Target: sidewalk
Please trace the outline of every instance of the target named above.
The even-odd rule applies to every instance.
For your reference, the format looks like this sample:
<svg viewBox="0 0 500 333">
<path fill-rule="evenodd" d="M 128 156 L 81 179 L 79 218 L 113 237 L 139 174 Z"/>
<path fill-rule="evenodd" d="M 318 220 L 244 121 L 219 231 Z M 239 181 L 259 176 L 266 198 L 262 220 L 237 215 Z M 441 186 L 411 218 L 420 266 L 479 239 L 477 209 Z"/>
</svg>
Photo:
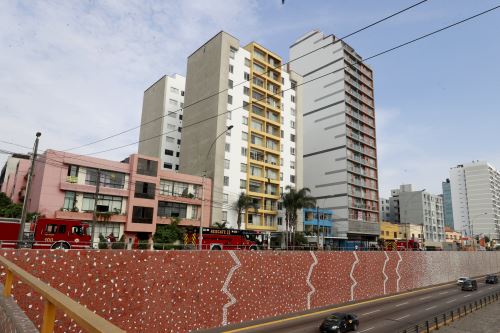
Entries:
<svg viewBox="0 0 500 333">
<path fill-rule="evenodd" d="M 435 332 L 446 333 L 500 333 L 500 302 L 495 302 L 490 304 L 484 308 L 474 312 L 459 320 L 453 322 L 446 326 L 441 328 Z"/>
</svg>

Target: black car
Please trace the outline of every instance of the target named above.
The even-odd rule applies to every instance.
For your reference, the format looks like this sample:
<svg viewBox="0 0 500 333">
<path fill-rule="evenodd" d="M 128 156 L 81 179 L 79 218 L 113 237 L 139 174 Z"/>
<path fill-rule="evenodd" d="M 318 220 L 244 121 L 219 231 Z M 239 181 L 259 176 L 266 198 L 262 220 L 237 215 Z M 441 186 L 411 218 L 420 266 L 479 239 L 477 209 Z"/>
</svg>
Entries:
<svg viewBox="0 0 500 333">
<path fill-rule="evenodd" d="M 495 275 L 487 275 L 486 278 L 485 283 L 488 284 L 497 284 L 498 282 L 498 277 Z"/>
<path fill-rule="evenodd" d="M 347 332 L 352 330 L 355 331 L 359 328 L 359 321 L 356 315 L 345 313 L 333 313 L 327 317 L 323 322 L 320 327 L 320 333 L 328 333 L 332 332 L 336 333 Z"/>
<path fill-rule="evenodd" d="M 472 291 L 477 290 L 477 281 L 472 279 L 470 279 L 463 282 L 461 288 L 462 291 Z"/>
</svg>

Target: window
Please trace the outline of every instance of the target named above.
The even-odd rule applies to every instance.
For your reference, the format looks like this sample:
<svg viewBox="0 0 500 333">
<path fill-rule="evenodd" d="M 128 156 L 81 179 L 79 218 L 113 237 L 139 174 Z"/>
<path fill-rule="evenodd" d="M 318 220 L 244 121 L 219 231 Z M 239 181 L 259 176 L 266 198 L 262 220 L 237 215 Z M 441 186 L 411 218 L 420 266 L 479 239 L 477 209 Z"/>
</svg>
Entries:
<svg viewBox="0 0 500 333">
<path fill-rule="evenodd" d="M 293 95 L 291 95 L 291 102 L 295 102 L 295 96 Z"/>
<path fill-rule="evenodd" d="M 293 134 L 291 134 L 290 138 L 291 142 L 295 142 L 295 135 Z"/>
<path fill-rule="evenodd" d="M 295 183 L 295 175 L 290 175 L 290 181 L 291 183 Z"/>
<path fill-rule="evenodd" d="M 242 118 L 242 124 L 244 125 L 248 125 L 248 117 L 244 116 Z"/>
<path fill-rule="evenodd" d="M 281 138 L 284 138 L 284 130 L 281 130 Z"/>
<path fill-rule="evenodd" d="M 180 157 L 180 152 L 176 152 L 176 157 Z"/>
<path fill-rule="evenodd" d="M 171 217 L 186 218 L 187 216 L 187 206 L 186 204 L 170 202 L 160 201 L 158 203 L 158 211 L 157 215 L 161 217 Z"/>
<path fill-rule="evenodd" d="M 235 58 L 235 54 L 237 51 L 237 49 L 232 47 L 230 47 L 229 55 L 231 59 L 234 59 Z"/>
<path fill-rule="evenodd" d="M 247 170 L 247 164 L 243 163 L 241 163 L 240 166 L 240 171 L 242 172 L 246 172 Z"/>
<path fill-rule="evenodd" d="M 133 206 L 132 222 L 135 223 L 152 224 L 153 214 L 153 208 L 149 207 Z"/>
<path fill-rule="evenodd" d="M 226 205 L 228 202 L 228 194 L 223 194 L 223 201 Z"/>
<path fill-rule="evenodd" d="M 224 167 L 225 169 L 229 169 L 230 167 L 230 161 L 226 159 L 224 161 Z"/>
<path fill-rule="evenodd" d="M 177 113 L 174 111 L 169 111 L 168 114 L 169 117 L 173 118 L 177 118 Z"/>
<path fill-rule="evenodd" d="M 178 105 L 178 101 L 173 99 L 169 99 L 169 104 L 173 106 L 177 106 Z"/>
<path fill-rule="evenodd" d="M 166 142 L 169 143 L 175 143 L 175 138 L 167 136 L 166 138 Z"/>
<path fill-rule="evenodd" d="M 243 109 L 248 111 L 249 109 L 249 103 L 245 101 L 243 101 Z"/>
<path fill-rule="evenodd" d="M 225 211 L 222 211 L 222 220 L 223 222 L 227 222 L 227 213 L 229 212 Z"/>
<path fill-rule="evenodd" d="M 183 91 L 181 91 L 181 96 L 184 96 L 185 92 Z"/>
<path fill-rule="evenodd" d="M 181 140 L 179 138 L 177 141 L 178 146 L 179 145 L 181 144 Z"/>
<path fill-rule="evenodd" d="M 292 121 L 290 123 L 291 128 L 295 129 L 295 123 L 296 122 Z"/>
<path fill-rule="evenodd" d="M 134 197 L 138 198 L 153 199 L 155 198 L 155 185 L 156 184 L 137 181 L 135 185 L 135 190 Z"/>
<path fill-rule="evenodd" d="M 70 165 L 68 168 L 68 171 L 67 176 L 72 177 L 77 177 L 78 175 L 79 170 L 79 166 L 74 165 Z"/>
<path fill-rule="evenodd" d="M 175 170 L 178 171 L 179 169 L 179 165 L 176 164 L 175 166 Z"/>
<path fill-rule="evenodd" d="M 182 127 L 178 127 L 178 132 L 181 132 L 182 131 Z"/>
<path fill-rule="evenodd" d="M 97 200 L 96 211 L 101 212 L 116 212 L 121 213 L 122 207 L 122 202 L 123 198 L 118 196 L 99 195 Z M 82 211 L 86 212 L 94 210 L 94 194 L 83 193 Z"/>
<path fill-rule="evenodd" d="M 176 125 L 172 124 L 167 124 L 167 129 L 170 130 L 175 130 L 176 129 Z"/>
<path fill-rule="evenodd" d="M 283 172 L 280 172 L 280 180 L 283 181 Z"/>
<path fill-rule="evenodd" d="M 228 110 L 226 113 L 227 113 L 227 119 L 231 120 L 232 116 L 232 112 Z"/>
<path fill-rule="evenodd" d="M 173 165 L 172 167 L 172 163 L 164 162 L 163 167 L 166 169 L 172 169 Z"/>
<path fill-rule="evenodd" d="M 232 89 L 233 87 L 233 81 L 232 80 L 228 80 L 228 89 Z"/>
<path fill-rule="evenodd" d="M 290 153 L 291 155 L 295 155 L 295 148 L 294 147 L 290 147 Z"/>
<path fill-rule="evenodd" d="M 65 193 L 64 204 L 63 209 L 68 210 L 72 210 L 74 207 L 75 203 L 75 199 L 76 193 L 71 191 L 66 191 Z"/>
<path fill-rule="evenodd" d="M 229 178 L 228 176 L 224 176 L 223 182 L 224 184 L 224 186 L 229 186 Z"/>
<path fill-rule="evenodd" d="M 57 226 L 59 225 L 53 224 L 50 224 L 46 225 L 46 228 L 45 233 L 48 234 L 53 234 L 57 232 Z"/>
<path fill-rule="evenodd" d="M 183 119 L 183 115 L 181 114 L 179 114 L 179 120 L 182 120 Z"/>
<path fill-rule="evenodd" d="M 234 66 L 230 64 L 229 67 L 229 73 L 234 73 Z"/>
<path fill-rule="evenodd" d="M 150 160 L 141 158 L 139 158 L 137 164 L 137 174 L 138 174 L 157 177 L 157 161 Z"/>
<path fill-rule="evenodd" d="M 246 147 L 241 147 L 241 155 L 243 156 L 247 156 L 247 151 L 248 151 Z"/>
<path fill-rule="evenodd" d="M 250 59 L 246 58 L 245 57 L 244 62 L 245 66 L 250 67 Z"/>
<path fill-rule="evenodd" d="M 228 104 L 232 104 L 233 100 L 233 97 L 230 95 L 228 95 Z"/>
<path fill-rule="evenodd" d="M 101 170 L 100 173 L 100 186 L 114 188 L 123 189 L 125 184 L 125 174 L 123 173 L 115 172 L 111 171 Z M 87 169 L 85 183 L 87 185 L 96 185 L 97 181 L 97 169 Z"/>
<path fill-rule="evenodd" d="M 66 225 L 59 225 L 58 232 L 58 233 L 62 234 L 66 233 Z"/>
<path fill-rule="evenodd" d="M 242 140 L 244 141 L 248 141 L 248 133 L 246 132 L 242 132 Z"/>
<path fill-rule="evenodd" d="M 230 143 L 225 143 L 225 150 L 226 152 L 230 152 Z"/>
<path fill-rule="evenodd" d="M 277 225 L 282 225 L 282 217 L 277 217 Z"/>
<path fill-rule="evenodd" d="M 173 151 L 171 150 L 165 149 L 165 155 L 172 156 L 173 156 Z"/>
<path fill-rule="evenodd" d="M 244 72 L 244 79 L 245 81 L 249 81 L 250 79 L 250 74 L 246 72 Z"/>
<path fill-rule="evenodd" d="M 292 116 L 296 116 L 296 112 L 295 108 L 292 108 L 290 109 L 291 113 Z"/>
<path fill-rule="evenodd" d="M 250 96 L 249 95 L 250 91 L 249 87 L 244 86 L 243 89 L 243 91 L 244 95 Z"/>
<path fill-rule="evenodd" d="M 240 179 L 240 189 L 246 189 L 246 180 Z"/>
<path fill-rule="evenodd" d="M 177 93 L 179 93 L 179 89 L 178 89 L 174 87 L 170 87 L 170 91 L 173 93 L 179 94 Z"/>
<path fill-rule="evenodd" d="M 295 169 L 295 161 L 291 161 L 290 163 L 290 167 L 291 169 Z"/>
</svg>

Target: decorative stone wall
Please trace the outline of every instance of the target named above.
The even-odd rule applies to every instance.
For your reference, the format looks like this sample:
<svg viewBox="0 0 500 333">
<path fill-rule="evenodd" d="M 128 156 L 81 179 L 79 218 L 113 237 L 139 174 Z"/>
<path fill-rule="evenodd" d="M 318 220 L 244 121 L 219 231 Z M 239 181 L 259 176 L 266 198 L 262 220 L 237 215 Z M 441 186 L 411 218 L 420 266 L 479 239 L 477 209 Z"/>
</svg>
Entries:
<svg viewBox="0 0 500 333">
<path fill-rule="evenodd" d="M 109 250 L 100 251 L 26 250 L 1 250 L 2 255 L 128 332 L 186 332 L 196 329 L 213 327 L 305 310 L 326 305 L 360 300 L 455 280 L 458 276 L 474 276 L 500 271 L 500 252 L 294 252 L 248 251 L 131 251 Z M 43 312 L 43 304 L 40 297 L 23 284 L 17 281 L 13 289 L 13 294 L 19 305 L 39 328 Z M 82 332 L 65 314 L 57 313 L 56 332 Z M 0 273 L 2 282 L 6 276 L 2 266 Z"/>
</svg>

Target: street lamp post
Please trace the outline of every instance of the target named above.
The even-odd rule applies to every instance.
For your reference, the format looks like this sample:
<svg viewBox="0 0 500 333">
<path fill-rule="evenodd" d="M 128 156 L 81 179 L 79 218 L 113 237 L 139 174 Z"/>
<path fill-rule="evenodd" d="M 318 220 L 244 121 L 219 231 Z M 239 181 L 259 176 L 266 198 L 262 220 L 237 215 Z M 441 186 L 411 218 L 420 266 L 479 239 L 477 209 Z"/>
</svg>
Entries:
<svg viewBox="0 0 500 333">
<path fill-rule="evenodd" d="M 202 250 L 203 228 L 202 225 L 204 214 L 205 195 L 204 180 L 206 176 L 206 169 L 205 171 L 204 169 L 202 176 L 202 196 L 201 211 L 200 215 L 199 234 L 199 250 Z M 206 155 L 205 162 L 204 161 L 205 167 L 205 169 L 209 154 L 215 143 L 222 135 L 233 128 L 233 125 L 230 125 L 214 139 Z"/>
</svg>

